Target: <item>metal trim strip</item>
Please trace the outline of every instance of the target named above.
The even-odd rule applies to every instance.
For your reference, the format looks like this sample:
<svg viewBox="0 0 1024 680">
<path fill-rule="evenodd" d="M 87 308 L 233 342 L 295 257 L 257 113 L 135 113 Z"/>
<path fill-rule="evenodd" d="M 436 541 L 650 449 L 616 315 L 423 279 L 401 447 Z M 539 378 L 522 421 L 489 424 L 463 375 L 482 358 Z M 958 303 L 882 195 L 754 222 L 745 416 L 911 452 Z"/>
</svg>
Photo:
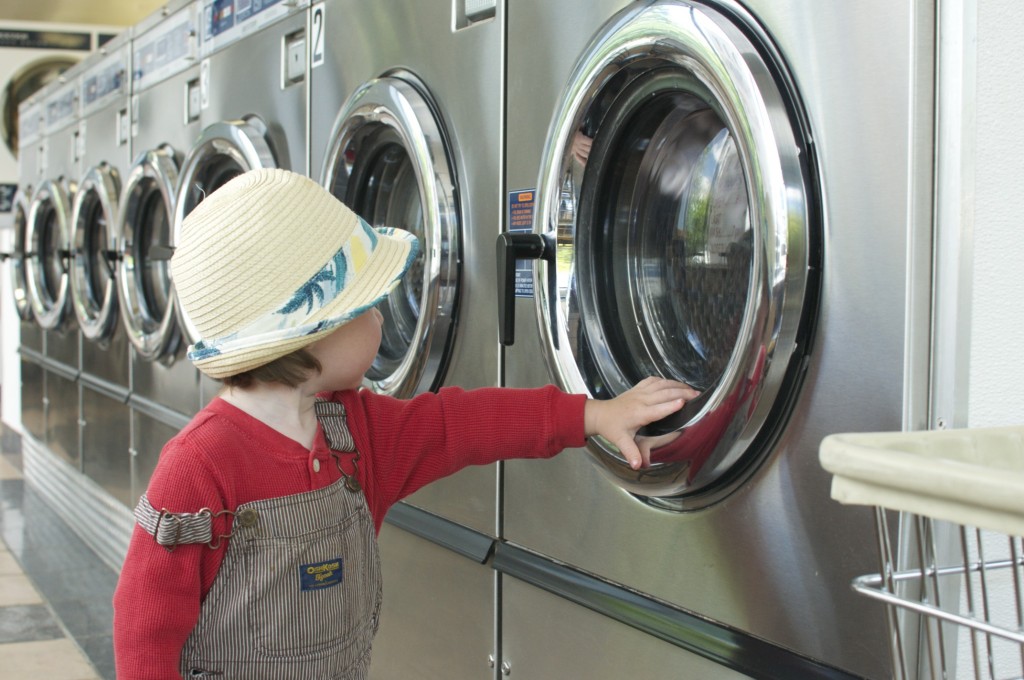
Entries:
<svg viewBox="0 0 1024 680">
<path fill-rule="evenodd" d="M 45 366 L 46 360 L 42 353 L 36 350 L 22 346 L 19 346 L 17 351 L 24 361 L 41 366 Z"/>
<path fill-rule="evenodd" d="M 492 567 L 498 572 L 518 579 L 736 671 L 764 680 L 787 680 L 791 678 L 849 680 L 859 677 L 798 654 L 746 633 L 688 611 L 683 610 L 555 562 L 504 542 L 499 542 L 496 546 Z"/>
<path fill-rule="evenodd" d="M 191 418 L 156 402 L 133 393 L 129 395 L 127 402 L 131 408 L 140 412 L 164 424 L 177 429 L 181 429 L 188 425 Z"/>
<path fill-rule="evenodd" d="M 81 375 L 79 370 L 49 357 L 43 357 L 41 363 L 44 369 L 65 379 L 72 382 L 77 381 Z"/>
<path fill-rule="evenodd" d="M 79 381 L 86 387 L 107 397 L 124 404 L 127 404 L 131 395 L 129 390 L 124 387 L 84 372 L 79 374 Z"/>
<path fill-rule="evenodd" d="M 396 503 L 389 511 L 385 518 L 385 522 L 468 558 L 480 564 L 486 563 L 494 550 L 495 539 L 451 521 L 403 503 Z"/>
</svg>

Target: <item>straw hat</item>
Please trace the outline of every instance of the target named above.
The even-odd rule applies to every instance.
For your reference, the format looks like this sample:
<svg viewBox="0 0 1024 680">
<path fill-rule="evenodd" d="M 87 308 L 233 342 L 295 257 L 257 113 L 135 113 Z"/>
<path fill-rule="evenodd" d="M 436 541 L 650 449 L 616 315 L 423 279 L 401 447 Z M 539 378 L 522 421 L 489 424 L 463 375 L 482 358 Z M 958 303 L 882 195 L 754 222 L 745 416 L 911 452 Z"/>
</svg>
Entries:
<svg viewBox="0 0 1024 680">
<path fill-rule="evenodd" d="M 282 169 L 259 169 L 239 175 L 208 196 L 183 221 L 171 264 L 174 285 L 180 307 L 202 338 L 189 348 L 188 356 L 201 371 L 217 379 L 261 366 L 313 342 L 382 301 L 393 290 L 419 251 L 416 236 L 398 229 L 374 229 L 313 180 Z"/>
</svg>

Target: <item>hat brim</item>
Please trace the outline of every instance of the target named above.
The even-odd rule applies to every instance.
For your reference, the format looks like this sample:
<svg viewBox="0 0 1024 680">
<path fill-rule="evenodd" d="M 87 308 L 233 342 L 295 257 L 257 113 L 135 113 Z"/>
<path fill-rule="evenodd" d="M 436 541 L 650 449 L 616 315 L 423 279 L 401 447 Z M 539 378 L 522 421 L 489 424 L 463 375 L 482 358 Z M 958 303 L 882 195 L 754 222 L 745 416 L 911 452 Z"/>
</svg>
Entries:
<svg viewBox="0 0 1024 680">
<path fill-rule="evenodd" d="M 203 350 L 200 343 L 190 349 L 188 357 L 197 368 L 210 377 L 219 379 L 229 377 L 256 368 L 311 344 L 385 300 L 396 288 L 419 253 L 419 244 L 415 235 L 404 230 L 392 228 L 375 228 L 379 240 L 371 255 L 366 269 L 355 284 L 348 286 L 322 307 L 305 323 L 298 327 L 272 331 L 247 338 L 244 348 L 235 349 Z"/>
</svg>

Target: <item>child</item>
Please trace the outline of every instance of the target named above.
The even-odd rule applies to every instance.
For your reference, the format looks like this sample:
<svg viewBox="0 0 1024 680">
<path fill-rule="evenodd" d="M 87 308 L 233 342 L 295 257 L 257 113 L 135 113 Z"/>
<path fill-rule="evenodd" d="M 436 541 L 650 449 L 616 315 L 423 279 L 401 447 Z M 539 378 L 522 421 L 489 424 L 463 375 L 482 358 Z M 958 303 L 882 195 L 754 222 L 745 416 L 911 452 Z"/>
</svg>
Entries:
<svg viewBox="0 0 1024 680">
<path fill-rule="evenodd" d="M 467 392 L 453 386 L 402 401 L 359 389 L 380 344 L 382 316 L 374 307 L 389 294 L 419 252 L 415 237 L 401 230 L 371 228 L 314 181 L 283 170 L 257 170 L 237 177 L 209 196 L 185 219 L 171 267 L 179 301 L 202 336 L 187 355 L 204 373 L 224 381 L 225 389 L 165 446 L 149 486 L 135 511 L 137 523 L 115 595 L 114 641 L 118 678 L 365 678 L 382 595 L 376 537 L 388 508 L 424 485 L 467 466 L 511 458 L 550 457 L 565 448 L 583 446 L 586 436 L 601 435 L 618 445 L 635 469 L 649 460 L 649 442 L 633 440 L 639 428 L 680 408 L 696 391 L 680 383 L 650 377 L 614 400 L 594 401 L 547 387 L 532 390 L 487 388 Z"/>
</svg>

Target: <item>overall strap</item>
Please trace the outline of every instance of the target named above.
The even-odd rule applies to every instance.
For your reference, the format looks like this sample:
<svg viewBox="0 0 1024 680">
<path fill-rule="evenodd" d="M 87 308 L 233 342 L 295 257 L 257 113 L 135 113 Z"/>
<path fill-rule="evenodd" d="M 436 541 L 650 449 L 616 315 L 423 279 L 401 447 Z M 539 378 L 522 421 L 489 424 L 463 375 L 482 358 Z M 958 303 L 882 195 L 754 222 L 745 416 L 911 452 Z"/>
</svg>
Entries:
<svg viewBox="0 0 1024 680">
<path fill-rule="evenodd" d="M 322 427 L 330 448 L 336 451 L 349 453 L 356 451 L 355 443 L 347 427 L 347 414 L 344 404 L 317 398 L 315 405 L 315 414 Z"/>
<path fill-rule="evenodd" d="M 141 528 L 154 537 L 155 542 L 171 551 L 179 544 L 205 544 L 212 549 L 218 549 L 221 539 L 230 537 L 230 534 L 213 537 L 212 520 L 223 515 L 229 515 L 235 517 L 235 522 L 242 526 L 252 526 L 257 520 L 256 512 L 245 507 L 237 512 L 226 510 L 214 511 L 208 508 L 204 508 L 195 513 L 187 513 L 171 512 L 165 508 L 158 510 L 152 506 L 147 496 L 143 495 L 135 508 L 134 516 Z"/>
<path fill-rule="evenodd" d="M 361 491 L 361 485 L 357 478 L 360 455 L 356 448 L 355 444 L 347 425 L 347 415 L 345 407 L 342 403 L 330 401 L 318 398 L 315 403 L 315 414 L 320 423 L 338 469 L 344 480 L 345 485 L 348 490 L 357 493 Z M 340 458 L 333 452 L 350 453 L 356 453 L 350 461 L 354 470 L 352 474 L 346 473 L 341 465 Z"/>
</svg>

